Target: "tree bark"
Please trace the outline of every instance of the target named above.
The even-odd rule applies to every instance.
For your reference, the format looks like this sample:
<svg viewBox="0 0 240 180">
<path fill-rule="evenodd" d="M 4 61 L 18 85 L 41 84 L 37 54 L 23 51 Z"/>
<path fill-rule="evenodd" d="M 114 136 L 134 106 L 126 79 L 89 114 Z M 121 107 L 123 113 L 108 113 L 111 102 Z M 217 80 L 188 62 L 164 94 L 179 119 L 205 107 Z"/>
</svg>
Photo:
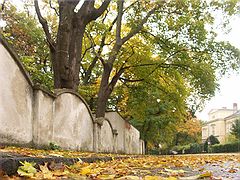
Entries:
<svg viewBox="0 0 240 180">
<path fill-rule="evenodd" d="M 158 5 L 150 10 L 138 25 L 136 28 L 130 30 L 130 31 L 127 35 L 122 38 L 121 35 L 122 18 L 124 10 L 124 0 L 118 0 L 117 3 L 118 15 L 116 21 L 116 36 L 115 34 L 116 41 L 111 52 L 107 61 L 105 63 L 102 59 L 103 67 L 104 65 L 103 72 L 101 82 L 98 94 L 97 107 L 96 112 L 96 116 L 97 118 L 102 117 L 104 117 L 108 99 L 113 90 L 113 89 L 120 77 L 124 70 L 124 68 L 120 69 L 118 73 L 113 77 L 110 83 L 109 84 L 110 79 L 110 75 L 112 71 L 113 67 L 113 65 L 122 46 L 125 43 L 134 36 L 139 33 L 143 26 L 147 21 L 150 16 L 161 6 L 159 5 Z"/>
<path fill-rule="evenodd" d="M 115 44 L 111 53 L 106 64 L 103 61 L 103 72 L 102 76 L 99 90 L 98 95 L 96 112 L 96 116 L 97 118 L 102 117 L 104 117 L 108 99 L 109 99 L 111 92 L 112 94 L 113 89 L 116 84 L 118 79 L 119 79 L 122 72 L 118 74 L 117 73 L 109 84 L 109 82 L 111 73 L 113 68 L 113 64 L 122 45 Z"/>
<path fill-rule="evenodd" d="M 79 10 L 75 13 L 75 9 L 80 0 L 73 0 L 65 1 L 59 0 L 59 22 L 58 31 L 56 39 L 56 44 L 52 39 L 50 32 L 48 28 L 47 22 L 42 16 L 38 4 L 38 0 L 34 0 L 35 7 L 38 18 L 44 30 L 51 54 L 51 58 L 53 66 L 54 76 L 54 88 L 66 88 L 70 89 L 77 90 L 79 83 L 79 78 L 82 49 L 83 37 L 87 24 L 96 19 L 106 10 L 111 0 L 105 0 L 97 10 L 94 6 L 95 2 L 94 0 L 91 1 L 85 0 Z"/>
<path fill-rule="evenodd" d="M 82 41 L 86 24 L 83 21 L 74 11 L 77 4 L 73 0 L 68 2 L 60 3 L 59 6 L 59 24 L 57 37 L 56 44 L 56 60 L 54 64 L 55 68 L 54 69 L 54 84 L 55 88 L 65 88 L 77 90 L 79 83 L 79 74 L 81 58 L 82 46 Z"/>
<path fill-rule="evenodd" d="M 96 113 L 96 118 L 103 117 L 105 116 L 105 112 L 107 104 L 108 99 L 111 93 L 110 89 L 108 84 L 110 75 L 112 69 L 112 65 L 110 64 L 105 64 L 100 86 L 98 94 L 97 104 Z"/>
</svg>

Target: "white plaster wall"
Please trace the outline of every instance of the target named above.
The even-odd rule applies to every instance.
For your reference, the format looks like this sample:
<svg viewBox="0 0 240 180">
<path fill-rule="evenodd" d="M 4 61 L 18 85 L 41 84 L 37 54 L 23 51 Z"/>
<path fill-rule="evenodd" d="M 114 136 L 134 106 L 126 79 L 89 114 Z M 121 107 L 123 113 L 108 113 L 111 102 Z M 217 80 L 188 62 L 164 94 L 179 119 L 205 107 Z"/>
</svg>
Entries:
<svg viewBox="0 0 240 180">
<path fill-rule="evenodd" d="M 125 140 L 125 120 L 116 112 L 107 112 L 105 115 L 105 116 L 110 122 L 114 130 L 115 129 L 116 129 L 118 134 L 116 137 L 116 152 L 119 153 L 124 153 L 125 148 L 125 144 L 123 143 L 125 143 L 124 138 Z"/>
<path fill-rule="evenodd" d="M 145 150 L 144 141 L 140 139 L 139 142 L 139 154 L 145 154 Z"/>
<path fill-rule="evenodd" d="M 32 140 L 32 103 L 33 95 L 32 88 L 24 76 L 12 57 L 2 44 L 0 42 L 0 142 L 3 143 L 30 143 Z"/>
<path fill-rule="evenodd" d="M 138 130 L 131 125 L 126 122 L 125 125 L 125 152 L 128 154 L 137 154 L 141 153 L 139 152 L 139 148 L 140 144 L 139 143 L 140 135 Z"/>
<path fill-rule="evenodd" d="M 98 145 L 99 151 L 102 152 L 113 152 L 114 148 L 113 149 L 114 145 L 114 139 L 111 127 L 108 121 L 105 120 L 102 125 L 100 129 L 99 127 L 100 133 L 100 141 Z"/>
<path fill-rule="evenodd" d="M 130 133 L 132 138 L 131 144 L 132 148 L 132 152 L 129 153 L 134 154 L 138 154 L 140 153 L 139 150 L 140 143 L 139 145 L 140 134 L 138 130 L 131 125 Z"/>
<path fill-rule="evenodd" d="M 208 125 L 206 125 L 202 127 L 202 140 L 204 141 L 208 138 L 209 134 Z"/>
<path fill-rule="evenodd" d="M 132 154 L 140 154 L 145 150 L 141 148 L 142 144 L 140 142 L 140 135 L 139 131 L 122 118 L 117 112 L 107 112 L 105 115 L 106 118 L 110 121 L 113 128 L 114 129 L 116 129 L 118 133 L 117 138 L 117 152 L 121 153 Z"/>
<path fill-rule="evenodd" d="M 55 112 L 53 122 L 53 142 L 59 145 L 63 148 L 69 149 L 73 149 L 89 151 L 93 151 L 93 125 L 91 117 L 84 103 L 80 99 L 80 98 L 73 94 L 69 93 L 64 93 L 60 95 L 55 99 Z"/>
<path fill-rule="evenodd" d="M 225 141 L 226 132 L 225 128 L 225 124 L 224 120 L 219 120 L 208 124 L 209 136 L 212 135 L 213 135 L 218 138 L 218 140 L 221 142 L 219 143 L 224 143 Z M 212 133 L 212 128 L 213 124 L 215 127 L 215 134 Z"/>
<path fill-rule="evenodd" d="M 54 106 L 54 97 L 53 97 L 39 89 L 40 90 L 34 90 L 34 111 L 33 130 L 33 142 L 38 145 L 49 145 L 50 142 L 52 142 L 53 126 Z"/>
</svg>

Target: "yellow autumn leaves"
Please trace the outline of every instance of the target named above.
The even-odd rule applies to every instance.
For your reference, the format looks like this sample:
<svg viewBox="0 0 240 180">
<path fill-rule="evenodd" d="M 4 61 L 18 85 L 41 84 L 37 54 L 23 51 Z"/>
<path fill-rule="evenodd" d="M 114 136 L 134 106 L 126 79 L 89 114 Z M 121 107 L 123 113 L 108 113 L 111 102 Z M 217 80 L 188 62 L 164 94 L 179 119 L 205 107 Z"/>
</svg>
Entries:
<svg viewBox="0 0 240 180">
<path fill-rule="evenodd" d="M 34 179 L 55 179 L 59 178 L 82 179 L 107 180 L 113 179 L 126 180 L 185 180 L 189 179 L 193 180 L 195 179 L 212 178 L 214 179 L 212 172 L 204 169 L 203 166 L 210 163 L 220 165 L 225 162 L 230 162 L 235 163 L 239 165 L 240 161 L 240 157 L 235 155 L 227 156 L 229 155 L 210 155 L 212 156 L 204 155 L 186 155 L 184 156 L 144 156 L 136 158 L 116 159 L 111 161 L 103 162 L 87 163 L 80 161 L 74 164 L 69 166 L 58 163 L 52 163 L 40 165 L 37 169 L 35 164 L 24 162 L 20 168 L 19 166 L 18 172 L 19 176 L 30 177 Z M 237 166 L 233 171 L 229 171 L 229 173 L 239 173 L 239 167 Z"/>
<path fill-rule="evenodd" d="M 21 165 L 18 169 L 18 174 L 12 177 L 5 175 L 8 179 L 17 179 L 20 177 L 24 177 L 34 179 L 85 179 L 104 180 L 108 179 L 133 180 L 173 180 L 204 179 L 221 179 L 222 175 L 216 175 L 213 168 L 213 170 L 205 168 L 207 166 L 218 167 L 218 168 L 232 177 L 240 177 L 240 156 L 237 154 L 233 154 L 197 155 L 159 156 L 139 156 L 121 155 L 122 159 L 116 158 L 120 156 L 116 154 L 102 154 L 59 150 L 57 151 L 51 151 L 11 147 L 7 147 L 0 149 L 0 152 L 10 154 L 18 154 L 24 156 L 43 158 L 48 157 L 70 157 L 79 158 L 78 162 L 72 165 L 68 165 L 61 163 L 56 163 L 52 162 L 43 164 L 38 164 L 27 162 L 21 162 Z M 113 161 L 97 161 L 93 163 L 82 162 L 81 157 L 102 157 L 104 156 L 112 157 Z M 4 178 L 4 173 L 0 173 L 0 179 Z M 213 177 L 215 176 L 219 176 L 221 177 Z"/>
</svg>

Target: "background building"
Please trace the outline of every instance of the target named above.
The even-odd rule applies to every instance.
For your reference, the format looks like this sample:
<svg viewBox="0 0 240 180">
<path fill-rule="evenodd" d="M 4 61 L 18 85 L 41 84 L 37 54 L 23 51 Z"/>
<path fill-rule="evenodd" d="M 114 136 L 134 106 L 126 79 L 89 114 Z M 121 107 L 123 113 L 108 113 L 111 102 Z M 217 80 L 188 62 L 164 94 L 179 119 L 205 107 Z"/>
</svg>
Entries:
<svg viewBox="0 0 240 180">
<path fill-rule="evenodd" d="M 240 118 L 240 110 L 238 110 L 237 103 L 234 103 L 232 109 L 228 109 L 225 107 L 224 107 L 220 109 L 212 109 L 208 114 L 209 118 L 208 122 L 205 123 L 202 128 L 202 142 L 205 142 L 207 138 L 211 135 L 213 135 L 221 142 L 219 143 L 223 143 L 225 142 L 227 137 L 230 133 L 232 126 L 236 119 Z"/>
</svg>

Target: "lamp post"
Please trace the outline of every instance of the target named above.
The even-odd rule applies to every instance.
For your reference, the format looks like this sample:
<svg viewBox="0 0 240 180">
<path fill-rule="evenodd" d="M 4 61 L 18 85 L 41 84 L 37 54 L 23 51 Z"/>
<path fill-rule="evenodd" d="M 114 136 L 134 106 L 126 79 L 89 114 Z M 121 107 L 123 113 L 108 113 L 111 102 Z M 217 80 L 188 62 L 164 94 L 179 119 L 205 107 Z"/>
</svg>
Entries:
<svg viewBox="0 0 240 180">
<path fill-rule="evenodd" d="M 161 154 L 162 146 L 161 144 L 158 144 L 159 148 L 159 156 Z"/>
<path fill-rule="evenodd" d="M 210 153 L 210 149 L 211 143 L 212 142 L 208 141 L 208 153 Z"/>
</svg>

